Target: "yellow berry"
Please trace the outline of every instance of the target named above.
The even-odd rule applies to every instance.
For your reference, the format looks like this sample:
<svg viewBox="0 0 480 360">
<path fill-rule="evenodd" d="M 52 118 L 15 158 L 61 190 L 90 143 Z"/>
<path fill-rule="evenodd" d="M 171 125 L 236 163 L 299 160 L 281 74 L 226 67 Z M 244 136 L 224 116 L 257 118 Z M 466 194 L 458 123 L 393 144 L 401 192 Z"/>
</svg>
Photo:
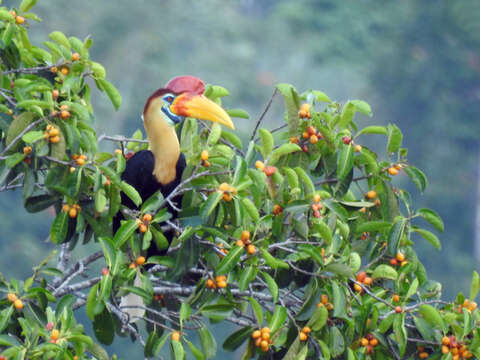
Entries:
<svg viewBox="0 0 480 360">
<path fill-rule="evenodd" d="M 360 342 L 363 347 L 367 347 L 365 346 L 369 345 L 369 343 L 368 339 L 364 338 L 363 337 L 360 341 Z"/>
<path fill-rule="evenodd" d="M 313 200 L 315 203 L 319 203 L 321 200 L 321 196 L 319 194 L 315 194 L 313 198 Z"/>
<path fill-rule="evenodd" d="M 54 136 L 49 138 L 50 142 L 55 144 L 60 142 L 60 137 L 58 136 Z"/>
<path fill-rule="evenodd" d="M 201 160 L 205 161 L 208 160 L 209 156 L 209 154 L 207 150 L 203 150 L 201 153 Z"/>
<path fill-rule="evenodd" d="M 253 255 L 256 251 L 256 249 L 254 245 L 250 244 L 249 246 L 248 244 L 247 250 L 248 254 Z"/>
<path fill-rule="evenodd" d="M 227 282 L 223 280 L 218 282 L 217 281 L 217 286 L 220 288 L 226 288 L 227 286 Z"/>
<path fill-rule="evenodd" d="M 143 219 L 142 217 L 143 222 L 150 222 L 152 219 L 152 215 L 148 213 L 146 213 L 145 215 L 144 213 Z"/>
<path fill-rule="evenodd" d="M 137 261 L 135 261 L 137 265 L 141 266 L 142 265 L 146 262 L 146 258 L 144 256 L 140 256 L 135 260 Z"/>
<path fill-rule="evenodd" d="M 172 341 L 179 341 L 180 339 L 180 333 L 178 331 L 174 331 L 173 333 L 172 331 Z"/>
<path fill-rule="evenodd" d="M 241 236 L 241 240 L 244 242 L 248 241 L 250 238 L 250 232 L 248 230 L 244 230 L 243 232 L 242 230 Z"/>
<path fill-rule="evenodd" d="M 263 162 L 259 160 L 258 159 L 255 163 L 255 167 L 260 170 L 263 171 L 264 171 L 265 166 Z"/>
<path fill-rule="evenodd" d="M 311 329 L 307 326 L 305 326 L 301 331 L 305 333 L 305 334 L 309 334 L 311 331 Z"/>
<path fill-rule="evenodd" d="M 74 218 L 77 216 L 77 209 L 74 208 L 70 208 L 68 212 L 69 217 L 73 219 Z"/>
<path fill-rule="evenodd" d="M 260 330 L 256 330 L 251 334 L 253 335 L 251 335 L 253 339 L 256 339 L 261 337 L 261 335 L 262 335 Z"/>
<path fill-rule="evenodd" d="M 241 240 L 237 240 L 236 243 L 237 246 L 241 247 L 245 246 L 244 242 Z"/>
<path fill-rule="evenodd" d="M 362 146 L 360 145 L 355 145 L 354 148 L 354 152 L 361 152 L 362 150 Z"/>
<path fill-rule="evenodd" d="M 18 310 L 19 310 L 23 309 L 24 305 L 22 301 L 23 300 L 17 299 L 14 302 L 14 307 Z"/>
<path fill-rule="evenodd" d="M 68 76 L 69 71 L 68 67 L 62 67 L 61 72 L 62 74 L 66 76 L 67 74 Z"/>
<path fill-rule="evenodd" d="M 369 199 L 374 199 L 377 195 L 376 191 L 372 190 L 371 190 L 366 193 L 366 197 Z"/>
<path fill-rule="evenodd" d="M 405 260 L 405 255 L 403 253 L 399 252 L 396 255 L 396 257 L 397 261 L 401 262 Z"/>
<path fill-rule="evenodd" d="M 390 175 L 394 176 L 398 174 L 398 170 L 394 167 L 389 167 L 391 168 L 387 168 L 389 169 L 387 170 Z"/>
<path fill-rule="evenodd" d="M 58 329 L 54 329 L 51 332 L 51 336 L 49 337 L 53 340 L 57 340 L 59 338 L 59 334 L 60 334 Z"/>
<path fill-rule="evenodd" d="M 16 294 L 12 293 L 8 293 L 7 297 L 8 301 L 13 303 L 14 302 L 18 299 L 17 298 Z"/>
<path fill-rule="evenodd" d="M 230 187 L 231 186 L 227 183 L 225 182 L 219 185 L 219 190 L 224 191 L 228 191 Z"/>
<path fill-rule="evenodd" d="M 21 16 L 16 16 L 15 20 L 17 24 L 23 24 L 25 22 L 25 18 Z"/>
<path fill-rule="evenodd" d="M 72 61 L 77 61 L 81 58 L 80 57 L 79 53 L 76 52 L 72 54 Z"/>
<path fill-rule="evenodd" d="M 306 341 L 308 337 L 307 334 L 303 333 L 305 332 L 300 332 L 299 335 L 299 340 L 302 341 Z"/>
</svg>

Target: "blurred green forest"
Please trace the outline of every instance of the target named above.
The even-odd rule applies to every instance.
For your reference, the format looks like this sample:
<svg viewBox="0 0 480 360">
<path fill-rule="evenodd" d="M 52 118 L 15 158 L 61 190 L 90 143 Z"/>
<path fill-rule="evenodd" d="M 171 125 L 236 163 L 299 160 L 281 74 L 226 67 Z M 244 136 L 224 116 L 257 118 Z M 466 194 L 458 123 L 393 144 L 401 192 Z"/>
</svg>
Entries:
<svg viewBox="0 0 480 360">
<path fill-rule="evenodd" d="M 106 66 L 108 79 L 116 85 L 123 97 L 122 109 L 115 113 L 104 94 L 93 94 L 98 133 L 130 135 L 138 128 L 143 128 L 140 117 L 146 97 L 172 77 L 181 74 L 191 74 L 229 89 L 231 96 L 225 100 L 225 107 L 246 109 L 251 115 L 250 120 L 237 121 L 237 131 L 244 134 L 252 127 L 272 93 L 275 83 L 290 82 L 301 91 L 312 88 L 323 90 L 336 100 L 363 99 L 372 105 L 375 123 L 396 123 L 404 133 L 404 145 L 409 148 L 409 160 L 425 172 L 431 183 L 425 194 L 418 193 L 403 175 L 397 178 L 398 186 L 409 188 L 415 196 L 413 202 L 416 207 L 432 207 L 445 221 L 446 229 L 441 238 L 444 250 L 435 253 L 423 240 L 418 239 L 417 249 L 431 277 L 444 283 L 445 298 L 452 298 L 457 291 L 467 291 L 472 270 L 479 267 L 474 258 L 475 221 L 480 122 L 480 7 L 477 0 L 448 1 L 420 0 L 387 1 L 327 0 L 154 1 L 136 0 L 97 1 L 93 0 L 71 1 L 39 0 L 35 10 L 44 22 L 30 23 L 32 40 L 39 45 L 55 29 L 81 38 L 90 35 L 94 39 L 91 55 Z M 23 211 L 21 194 L 3 192 L 0 197 L 0 224 L 2 231 L 0 247 L 7 276 L 26 276 L 31 267 L 53 248 L 46 242 L 52 217 L 48 212 L 32 215 Z M 278 98 L 267 118 L 267 126 L 273 127 L 283 118 L 281 102 Z M 8 6 L 19 6 L 17 1 L 3 1 Z"/>
</svg>

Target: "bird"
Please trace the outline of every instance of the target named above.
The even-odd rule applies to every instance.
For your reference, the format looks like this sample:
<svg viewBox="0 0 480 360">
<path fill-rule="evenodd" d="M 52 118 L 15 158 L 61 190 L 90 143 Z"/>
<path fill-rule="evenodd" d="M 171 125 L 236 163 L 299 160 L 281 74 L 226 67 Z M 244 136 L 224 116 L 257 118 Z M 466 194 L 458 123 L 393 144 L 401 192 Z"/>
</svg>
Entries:
<svg viewBox="0 0 480 360">
<path fill-rule="evenodd" d="M 193 76 L 185 75 L 173 78 L 163 87 L 157 90 L 147 98 L 144 106 L 142 118 L 150 149 L 139 151 L 127 160 L 125 169 L 121 176 L 123 180 L 135 188 L 144 201 L 160 190 L 163 196 L 167 197 L 181 182 L 183 172 L 186 166 L 185 156 L 181 153 L 179 141 L 174 127 L 188 117 L 219 123 L 234 130 L 234 125 L 230 117 L 224 109 L 204 95 L 205 85 L 203 81 Z M 121 203 L 129 209 L 139 209 L 129 197 L 121 193 Z M 162 255 L 167 251 L 158 249 L 153 241 L 151 246 L 147 251 L 147 257 L 154 255 Z M 114 219 L 113 229 L 114 233 L 119 228 L 122 217 L 120 212 Z M 177 215 L 177 210 L 169 206 L 168 209 L 174 219 Z M 172 201 L 177 204 L 181 204 L 181 196 L 177 196 Z M 169 244 L 173 235 L 165 234 Z"/>
</svg>

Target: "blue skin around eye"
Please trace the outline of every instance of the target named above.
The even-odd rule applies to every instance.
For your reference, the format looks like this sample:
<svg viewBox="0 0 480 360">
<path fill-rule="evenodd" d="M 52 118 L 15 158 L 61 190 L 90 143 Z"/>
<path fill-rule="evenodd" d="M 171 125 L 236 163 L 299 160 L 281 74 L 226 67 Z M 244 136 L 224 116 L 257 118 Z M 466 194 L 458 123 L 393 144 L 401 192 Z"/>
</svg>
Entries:
<svg viewBox="0 0 480 360">
<path fill-rule="evenodd" d="M 175 114 L 170 111 L 170 106 L 166 105 L 162 107 L 162 110 L 173 123 L 173 124 L 177 124 L 183 120 L 183 117 Z M 169 104 L 173 103 L 174 98 L 171 94 L 167 94 L 162 97 L 163 100 Z"/>
</svg>

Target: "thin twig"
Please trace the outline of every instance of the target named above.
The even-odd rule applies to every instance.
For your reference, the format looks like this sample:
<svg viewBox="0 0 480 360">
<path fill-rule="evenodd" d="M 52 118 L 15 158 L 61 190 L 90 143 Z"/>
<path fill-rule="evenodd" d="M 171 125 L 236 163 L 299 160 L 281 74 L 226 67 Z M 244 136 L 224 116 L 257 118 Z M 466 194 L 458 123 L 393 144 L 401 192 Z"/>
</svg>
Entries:
<svg viewBox="0 0 480 360">
<path fill-rule="evenodd" d="M 105 134 L 103 134 L 98 137 L 98 142 L 105 140 L 111 141 L 115 141 L 123 143 L 128 142 L 146 143 L 150 143 L 149 142 L 148 140 L 139 139 L 127 138 L 123 136 L 109 136 Z"/>
<path fill-rule="evenodd" d="M 24 135 L 29 131 L 34 128 L 38 125 L 45 121 L 45 118 L 40 118 L 26 126 L 25 129 L 20 132 L 5 148 L 0 154 L 0 156 L 2 156 L 6 154 L 9 150 L 17 144 L 17 142 L 21 140 L 23 136 Z"/>
<path fill-rule="evenodd" d="M 264 110 L 261 115 L 257 121 L 257 122 L 251 136 L 250 141 L 253 141 L 256 135 L 256 133 L 258 129 L 266 114 L 270 108 L 274 99 L 278 92 L 278 90 L 276 87 Z"/>
</svg>

